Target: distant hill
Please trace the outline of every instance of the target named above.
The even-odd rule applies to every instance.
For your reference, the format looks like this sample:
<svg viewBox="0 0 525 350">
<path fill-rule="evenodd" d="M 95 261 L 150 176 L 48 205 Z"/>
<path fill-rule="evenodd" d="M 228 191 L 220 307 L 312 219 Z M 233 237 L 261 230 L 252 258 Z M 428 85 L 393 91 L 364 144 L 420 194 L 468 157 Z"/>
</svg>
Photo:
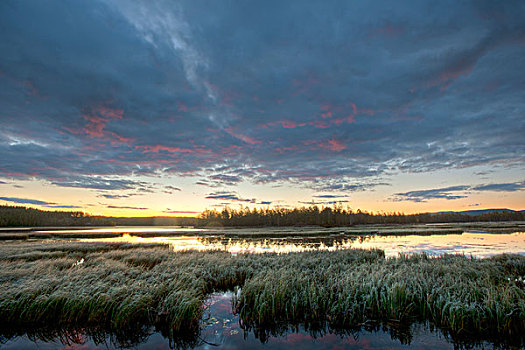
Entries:
<svg viewBox="0 0 525 350">
<path fill-rule="evenodd" d="M 496 209 L 482 209 L 478 210 L 456 211 L 447 211 L 439 212 L 427 213 L 431 215 L 448 214 L 458 214 L 474 216 L 493 213 L 525 213 L 525 210 L 517 211 L 505 208 L 498 208 Z"/>
</svg>

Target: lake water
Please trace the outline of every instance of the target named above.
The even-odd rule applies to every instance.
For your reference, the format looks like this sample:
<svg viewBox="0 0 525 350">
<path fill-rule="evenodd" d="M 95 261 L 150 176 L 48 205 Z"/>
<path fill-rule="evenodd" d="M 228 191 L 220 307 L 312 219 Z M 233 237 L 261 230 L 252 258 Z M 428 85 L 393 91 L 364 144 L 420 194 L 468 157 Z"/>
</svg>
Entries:
<svg viewBox="0 0 525 350">
<path fill-rule="evenodd" d="M 233 254 L 250 253 L 286 253 L 316 250 L 369 249 L 379 249 L 384 250 L 387 257 L 392 257 L 400 254 L 425 253 L 429 255 L 454 254 L 463 254 L 482 258 L 504 253 L 525 254 L 525 232 L 495 233 L 477 230 L 465 231 L 460 230 L 461 233 L 444 233 L 442 227 L 423 230 L 420 232 L 414 231 L 390 233 L 390 231 L 369 233 L 365 231 L 361 232 L 349 231 L 342 229 L 329 231 L 321 229 L 285 229 L 279 234 L 277 230 L 253 229 L 253 233 L 246 229 L 212 230 L 196 230 L 178 229 L 159 231 L 155 231 L 148 227 L 146 232 L 138 228 L 112 230 L 123 234 L 116 237 L 79 239 L 84 242 L 105 242 L 143 244 L 168 244 L 174 252 L 186 250 L 224 250 Z M 142 237 L 138 234 L 148 232 L 149 237 Z M 155 232 L 164 234 L 160 236 L 155 236 Z M 168 231 L 173 235 L 165 235 Z"/>
<path fill-rule="evenodd" d="M 232 313 L 232 293 L 217 293 L 210 296 L 206 303 L 207 308 L 201 326 L 201 332 L 190 346 L 195 349 L 270 349 L 274 350 L 299 348 L 304 350 L 315 349 L 454 349 L 456 344 L 437 330 L 431 331 L 427 325 L 415 324 L 402 331 L 397 331 L 377 326 L 345 334 L 337 334 L 328 332 L 313 334 L 301 328 L 294 330 L 288 330 L 278 335 L 267 334 L 263 337 L 256 337 L 253 331 L 245 330 L 240 326 L 238 317 Z M 29 337 L 25 335 L 4 340 L 0 345 L 0 349 L 81 349 L 85 350 L 122 348 L 153 349 L 159 350 L 170 349 L 176 346 L 177 340 L 171 341 L 160 333 L 152 330 L 141 338 L 139 342 L 133 338 L 125 339 L 110 335 L 99 336 L 95 339 L 80 332 L 70 332 L 54 338 L 44 340 L 40 337 Z M 474 348 L 491 347 L 488 343 L 475 344 Z"/>
<path fill-rule="evenodd" d="M 471 255 L 477 257 L 486 257 L 503 253 L 525 254 L 525 222 L 499 222 L 495 223 L 468 223 L 401 225 L 364 225 L 348 227 L 325 228 L 321 227 L 279 227 L 257 228 L 198 228 L 176 227 L 110 227 L 33 229 L 23 228 L 0 229 L 0 239 L 58 239 L 79 240 L 85 242 L 120 242 L 136 244 L 169 244 L 174 252 L 184 250 L 224 250 L 233 254 L 274 252 L 279 253 L 299 252 L 313 250 L 334 250 L 358 248 L 365 249 L 382 249 L 389 258 L 398 254 L 425 253 L 429 255 L 438 255 L 446 253 Z"/>
</svg>

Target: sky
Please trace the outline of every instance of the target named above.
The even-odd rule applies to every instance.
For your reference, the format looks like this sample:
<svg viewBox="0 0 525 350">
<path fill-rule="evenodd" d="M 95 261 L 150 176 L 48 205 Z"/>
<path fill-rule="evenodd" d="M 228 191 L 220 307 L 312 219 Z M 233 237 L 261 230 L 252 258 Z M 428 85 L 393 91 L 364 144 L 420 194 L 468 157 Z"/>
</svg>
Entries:
<svg viewBox="0 0 525 350">
<path fill-rule="evenodd" d="M 49 210 L 79 210 L 94 214 L 118 216 L 193 216 L 205 209 L 240 208 L 290 208 L 299 206 L 340 204 L 344 207 L 377 212 L 418 212 L 496 208 L 525 209 L 525 1 L 197 1 L 6 1 L 0 3 L 0 204 L 20 205 Z"/>
</svg>

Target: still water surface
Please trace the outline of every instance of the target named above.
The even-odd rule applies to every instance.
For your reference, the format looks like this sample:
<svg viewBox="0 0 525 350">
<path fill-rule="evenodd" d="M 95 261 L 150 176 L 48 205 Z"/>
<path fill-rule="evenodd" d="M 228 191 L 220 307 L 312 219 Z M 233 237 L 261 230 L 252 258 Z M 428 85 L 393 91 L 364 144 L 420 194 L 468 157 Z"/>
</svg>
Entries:
<svg viewBox="0 0 525 350">
<path fill-rule="evenodd" d="M 366 249 L 383 249 L 387 258 L 402 254 L 425 253 L 429 255 L 454 254 L 463 254 L 482 258 L 504 253 L 525 254 L 525 232 L 501 233 L 471 232 L 466 231 L 460 234 L 394 235 L 368 235 L 336 234 L 328 236 L 314 237 L 299 236 L 246 238 L 231 238 L 224 236 L 176 236 L 142 237 L 136 236 L 126 233 L 118 237 L 91 239 L 80 239 L 85 242 L 118 242 L 123 243 L 146 244 L 156 243 L 169 244 L 173 251 L 196 250 L 202 251 L 209 250 L 224 250 L 233 254 L 246 253 L 287 253 L 317 250 Z"/>
<path fill-rule="evenodd" d="M 254 332 L 245 330 L 240 326 L 238 317 L 232 313 L 232 293 L 217 293 L 210 296 L 206 303 L 207 308 L 201 326 L 201 332 L 191 347 L 195 349 L 263 349 L 271 350 L 290 349 L 374 349 L 454 349 L 455 343 L 450 339 L 437 330 L 431 331 L 428 326 L 416 324 L 401 333 L 379 327 L 372 329 L 362 329 L 358 332 L 343 334 L 326 333 L 322 334 L 308 332 L 302 328 L 286 331 L 278 336 L 270 334 L 262 339 L 255 336 Z M 95 338 L 79 333 L 69 333 L 56 338 L 43 340 L 37 337 L 20 336 L 8 340 L 4 339 L 1 349 L 82 349 L 86 350 L 126 348 L 143 349 L 155 349 L 160 350 L 173 348 L 175 344 L 171 342 L 159 332 L 152 330 L 146 336 L 142 337 L 140 343 L 131 342 L 109 335 Z M 489 343 L 478 343 L 475 348 L 490 347 Z"/>
</svg>

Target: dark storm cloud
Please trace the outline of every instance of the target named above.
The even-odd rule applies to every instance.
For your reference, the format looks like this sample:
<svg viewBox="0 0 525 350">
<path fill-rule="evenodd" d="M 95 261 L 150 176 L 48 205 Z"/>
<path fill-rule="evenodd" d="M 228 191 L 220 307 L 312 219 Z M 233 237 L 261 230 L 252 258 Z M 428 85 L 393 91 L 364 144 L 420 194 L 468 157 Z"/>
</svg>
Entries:
<svg viewBox="0 0 525 350">
<path fill-rule="evenodd" d="M 474 192 L 492 191 L 501 192 L 516 192 L 525 190 L 525 181 L 520 182 L 508 183 L 496 183 L 473 186 L 464 185 L 460 186 L 453 186 L 441 188 L 425 190 L 411 191 L 403 193 L 397 193 L 393 195 L 392 200 L 397 201 L 402 201 L 425 202 L 431 199 L 444 199 L 451 200 L 463 198 L 466 198 L 469 193 Z"/>
<path fill-rule="evenodd" d="M 321 191 L 357 191 L 374 187 L 363 182 L 383 183 L 385 174 L 468 167 L 488 164 L 523 165 L 525 150 L 525 94 L 522 64 L 525 53 L 525 3 L 518 1 L 492 2 L 477 1 L 413 2 L 296 2 L 266 1 L 260 3 L 191 1 L 173 2 L 80 1 L 22 2 L 0 2 L 0 107 L 0 176 L 18 179 L 45 179 L 58 186 L 111 190 L 150 188 L 129 177 L 154 174 L 196 176 L 199 184 L 211 187 L 235 186 L 244 181 L 255 183 L 295 183 Z M 413 198 L 449 198 L 463 196 L 452 191 L 412 194 Z"/>
</svg>

